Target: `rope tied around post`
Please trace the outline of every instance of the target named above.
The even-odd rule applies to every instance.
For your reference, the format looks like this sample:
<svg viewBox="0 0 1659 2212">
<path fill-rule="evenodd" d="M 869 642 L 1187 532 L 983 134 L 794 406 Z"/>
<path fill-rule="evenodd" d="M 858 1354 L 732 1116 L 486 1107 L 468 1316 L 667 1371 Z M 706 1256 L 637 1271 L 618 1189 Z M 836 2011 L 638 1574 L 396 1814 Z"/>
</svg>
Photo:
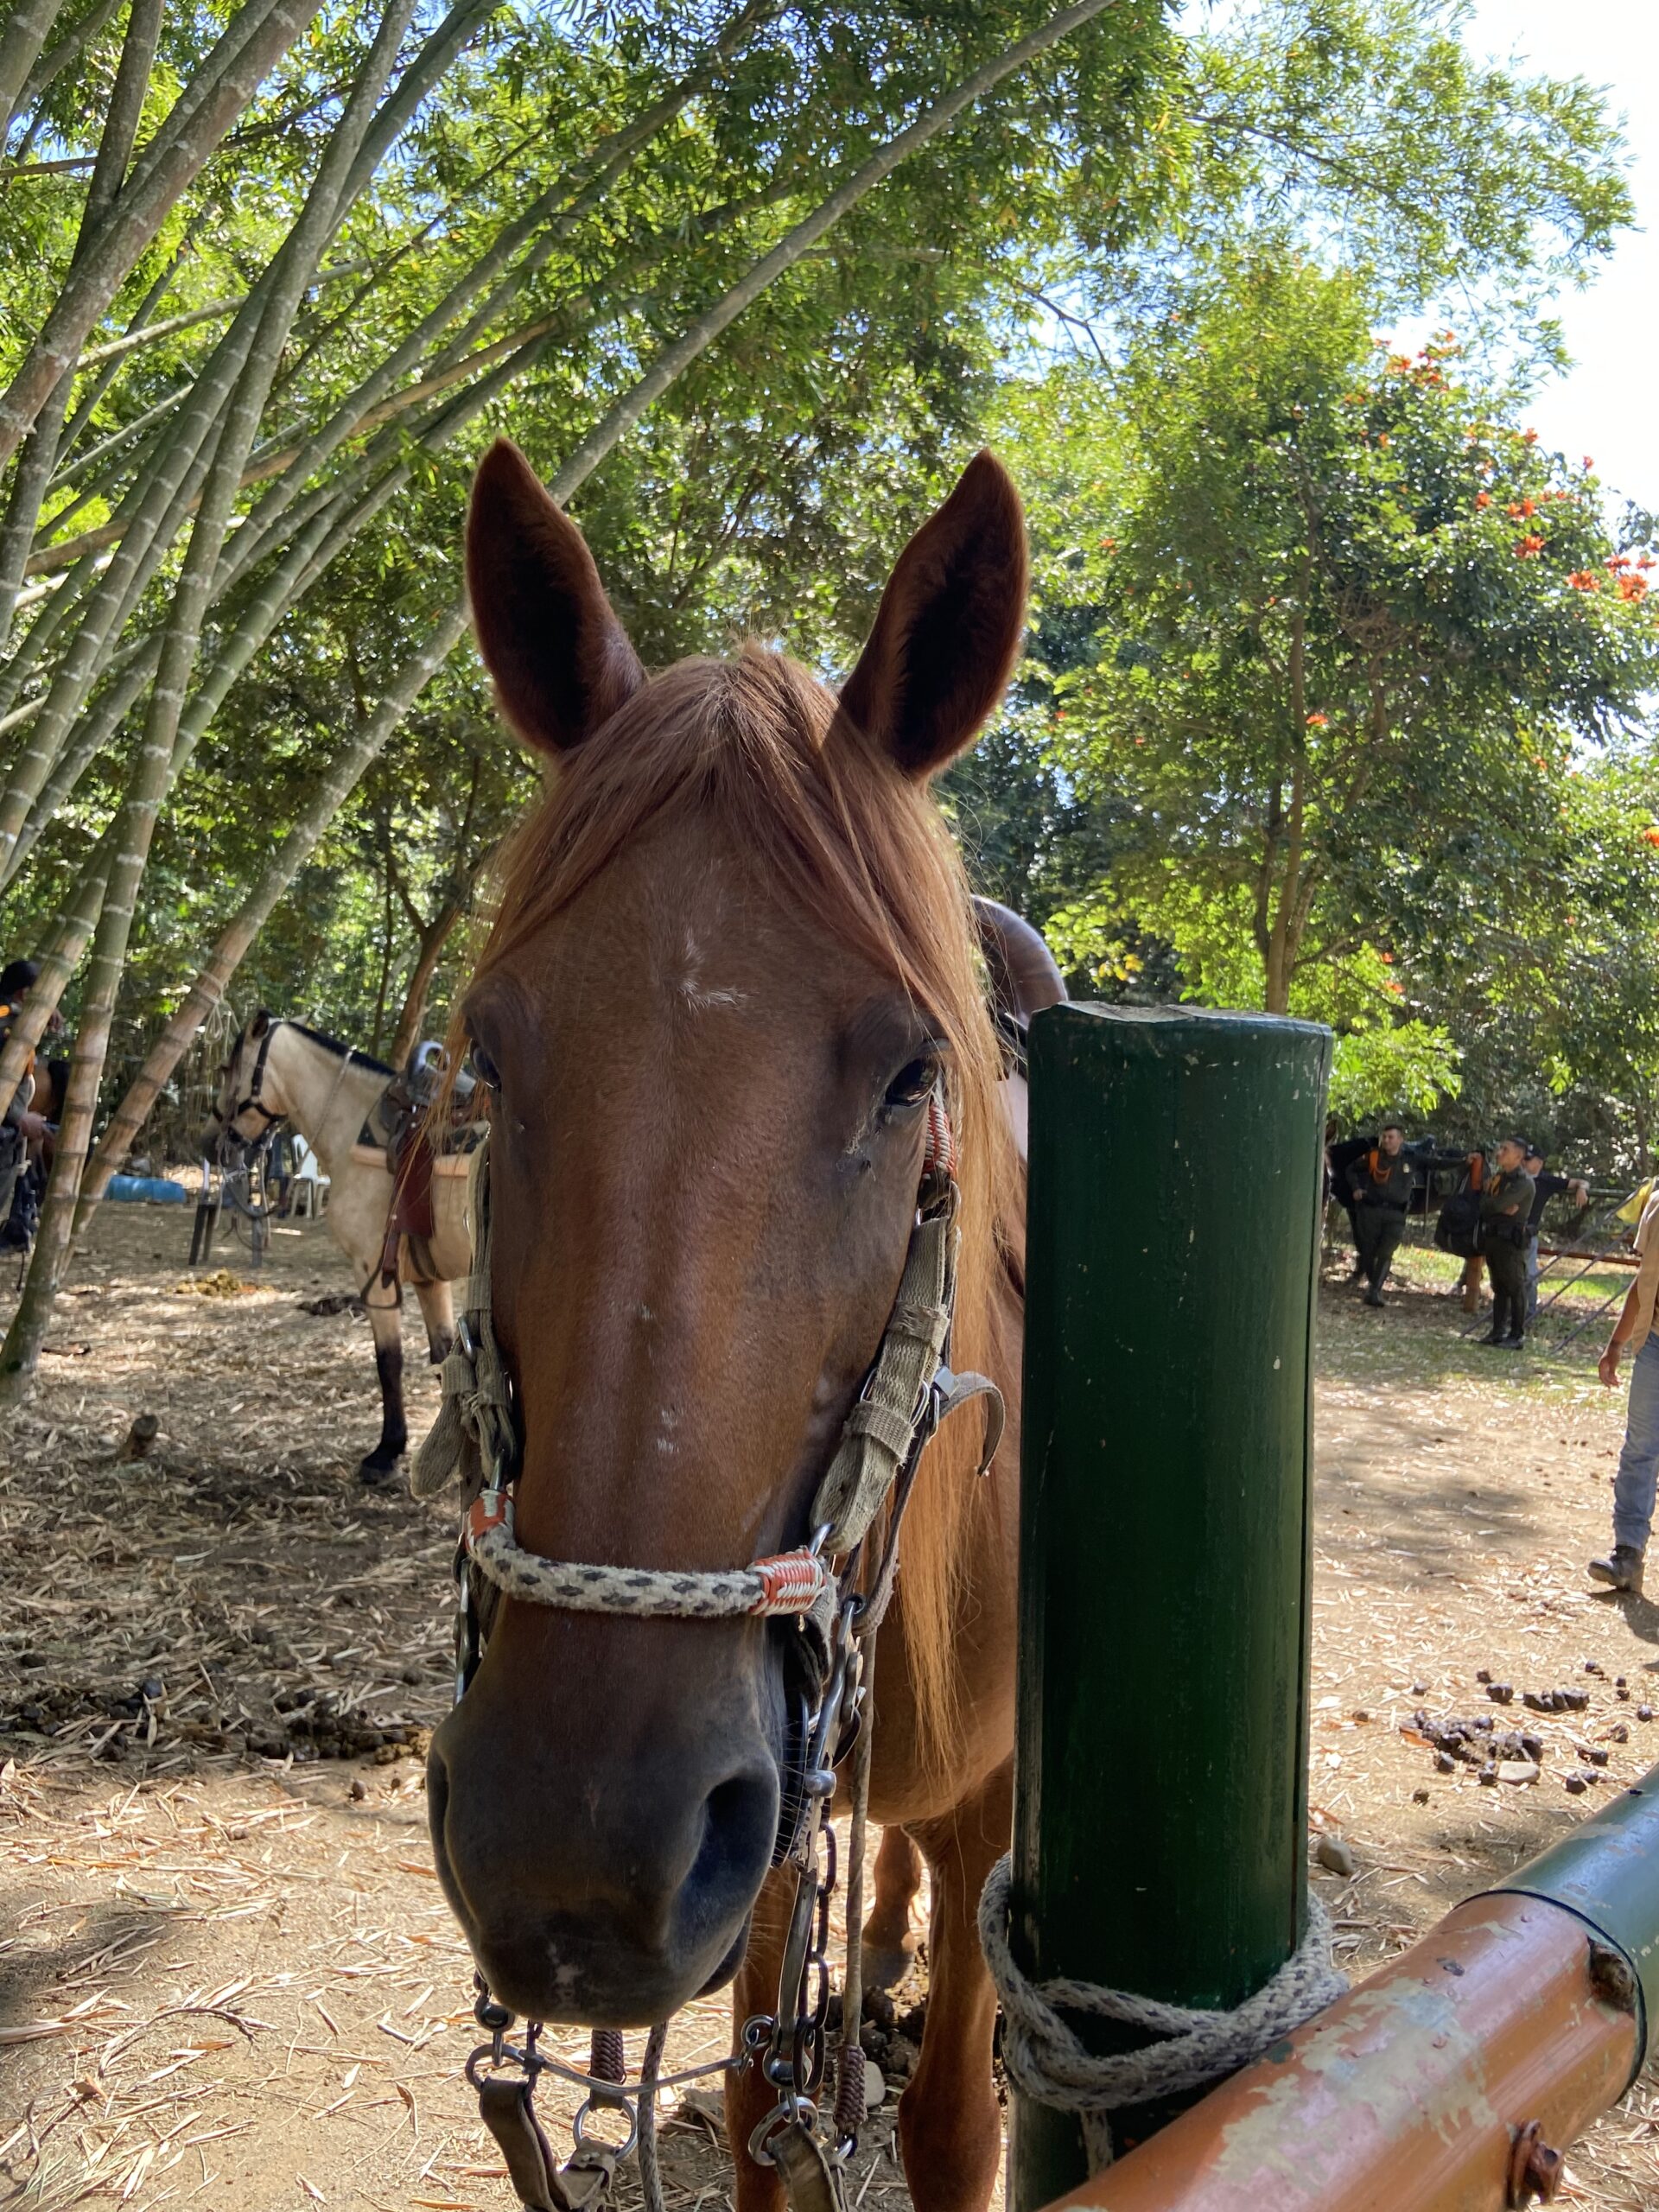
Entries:
<svg viewBox="0 0 1659 2212">
<path fill-rule="evenodd" d="M 1004 2015 L 1002 2060 L 1010 2082 L 1027 2098 L 1078 2117 L 1091 2174 L 1113 2163 L 1110 2117 L 1122 2109 L 1209 2088 L 1252 2063 L 1347 1991 L 1347 1979 L 1331 1961 L 1332 1925 L 1322 1902 L 1310 1894 L 1306 1932 L 1294 1954 L 1262 1987 L 1231 2011 L 1196 2010 L 1062 1977 L 1033 1984 L 1015 1964 L 1008 1941 L 1012 1857 L 1005 1855 L 989 1872 L 979 1904 L 979 1936 Z M 1127 2052 L 1102 2056 L 1090 2053 L 1062 2011 L 1107 2020 L 1159 2039 Z"/>
</svg>

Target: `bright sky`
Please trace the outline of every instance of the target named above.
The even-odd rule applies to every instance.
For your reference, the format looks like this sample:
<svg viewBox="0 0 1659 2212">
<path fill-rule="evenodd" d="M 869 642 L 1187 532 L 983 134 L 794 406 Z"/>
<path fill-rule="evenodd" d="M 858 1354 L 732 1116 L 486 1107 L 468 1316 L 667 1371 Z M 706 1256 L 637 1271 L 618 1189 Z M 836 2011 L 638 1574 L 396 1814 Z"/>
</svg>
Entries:
<svg viewBox="0 0 1659 2212">
<path fill-rule="evenodd" d="M 1503 60 L 1516 54 L 1552 76 L 1582 78 L 1610 92 L 1610 105 L 1624 120 L 1640 231 L 1625 233 L 1589 289 L 1563 295 L 1554 307 L 1576 367 L 1543 389 L 1529 410 L 1542 442 L 1574 457 L 1591 454 L 1605 486 L 1659 509 L 1659 6 L 1651 0 L 1617 7 L 1579 0 L 1477 0 L 1467 42 Z"/>
</svg>

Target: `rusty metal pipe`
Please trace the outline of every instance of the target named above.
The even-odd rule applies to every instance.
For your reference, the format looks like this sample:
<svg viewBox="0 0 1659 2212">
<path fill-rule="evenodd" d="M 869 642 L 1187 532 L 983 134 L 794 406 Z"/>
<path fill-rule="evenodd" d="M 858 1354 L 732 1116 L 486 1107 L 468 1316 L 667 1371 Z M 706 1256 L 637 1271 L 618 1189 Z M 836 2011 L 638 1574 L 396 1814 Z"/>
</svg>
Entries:
<svg viewBox="0 0 1659 2212">
<path fill-rule="evenodd" d="M 1498 1891 L 1463 1903 L 1414 1948 L 1112 2166 L 1059 2202 L 1078 2212 L 1493 2212 L 1551 2198 L 1560 2182 L 1560 2151 L 1622 2094 L 1643 2063 L 1649 2007 L 1659 1995 L 1659 1767 Z"/>
</svg>

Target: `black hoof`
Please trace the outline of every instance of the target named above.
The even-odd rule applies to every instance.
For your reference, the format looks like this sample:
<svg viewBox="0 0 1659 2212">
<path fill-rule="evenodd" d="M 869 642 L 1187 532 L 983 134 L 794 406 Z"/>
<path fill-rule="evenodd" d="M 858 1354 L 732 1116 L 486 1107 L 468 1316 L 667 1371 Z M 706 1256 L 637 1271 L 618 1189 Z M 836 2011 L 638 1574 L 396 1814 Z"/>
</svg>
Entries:
<svg viewBox="0 0 1659 2212">
<path fill-rule="evenodd" d="M 385 1484 L 396 1476 L 401 1456 L 378 1450 L 361 1460 L 357 1471 L 359 1480 L 367 1485 L 378 1486 Z"/>
</svg>

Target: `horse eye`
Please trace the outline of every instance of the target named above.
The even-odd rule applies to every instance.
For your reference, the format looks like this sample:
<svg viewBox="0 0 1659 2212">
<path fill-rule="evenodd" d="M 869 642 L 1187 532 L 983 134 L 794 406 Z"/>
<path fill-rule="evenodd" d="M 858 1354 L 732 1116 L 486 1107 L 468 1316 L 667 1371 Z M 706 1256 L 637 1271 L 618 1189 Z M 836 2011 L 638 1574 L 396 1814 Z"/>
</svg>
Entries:
<svg viewBox="0 0 1659 2212">
<path fill-rule="evenodd" d="M 938 1060 L 933 1054 L 924 1054 L 910 1061 L 892 1081 L 886 1092 L 885 1103 L 888 1109 L 899 1110 L 914 1107 L 925 1102 L 938 1077 Z"/>
<path fill-rule="evenodd" d="M 500 1087 L 500 1074 L 496 1064 L 476 1041 L 473 1040 L 469 1045 L 467 1058 L 472 1072 L 489 1090 L 497 1091 Z"/>
</svg>

